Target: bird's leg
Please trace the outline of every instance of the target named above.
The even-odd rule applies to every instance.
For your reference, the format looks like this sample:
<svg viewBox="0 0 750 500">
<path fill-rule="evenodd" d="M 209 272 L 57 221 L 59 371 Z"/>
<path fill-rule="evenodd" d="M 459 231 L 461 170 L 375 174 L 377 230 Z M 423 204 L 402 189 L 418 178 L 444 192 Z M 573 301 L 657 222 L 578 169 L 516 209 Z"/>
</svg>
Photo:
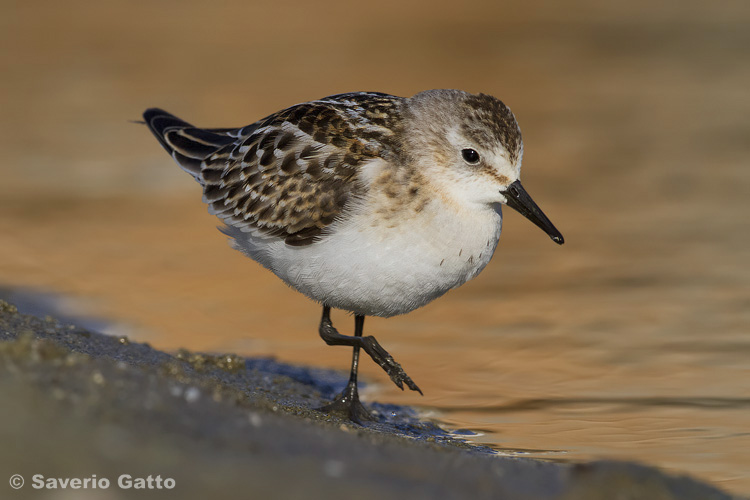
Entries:
<svg viewBox="0 0 750 500">
<path fill-rule="evenodd" d="M 330 319 L 330 307 L 324 305 L 323 314 L 319 330 L 321 338 L 329 345 L 348 345 L 354 347 L 361 347 L 389 376 L 396 385 L 403 390 L 403 384 L 405 384 L 412 390 L 422 392 L 389 353 L 383 349 L 373 336 L 362 336 L 361 330 L 358 336 L 346 336 L 339 333 L 333 326 Z M 360 328 L 362 327 L 364 319 L 362 318 Z M 353 366 L 353 370 L 356 374 L 356 366 Z"/>
<path fill-rule="evenodd" d="M 361 403 L 359 399 L 357 384 L 357 379 L 360 345 L 343 343 L 344 339 L 353 338 L 339 334 L 333 326 L 330 317 L 330 307 L 324 306 L 323 316 L 320 327 L 320 336 L 330 345 L 353 345 L 353 355 L 349 381 L 344 389 L 331 404 L 324 406 L 319 410 L 330 413 L 345 413 L 351 421 L 361 424 L 365 421 L 373 421 L 373 417 Z M 364 324 L 364 316 L 356 315 L 355 320 L 355 338 L 361 338 Z"/>
<path fill-rule="evenodd" d="M 362 337 L 364 316 L 355 315 L 355 336 L 342 335 L 334 328 L 330 319 L 330 307 L 324 306 L 319 331 L 321 338 L 329 345 L 347 345 L 353 347 L 353 356 L 349 382 L 344 390 L 332 404 L 320 409 L 325 411 L 338 410 L 336 411 L 346 410 L 352 420 L 357 421 L 366 415 L 365 419 L 373 419 L 359 401 L 357 386 L 357 375 L 359 355 L 360 347 L 380 366 L 384 369 L 394 383 L 403 390 L 403 383 L 411 389 L 422 393 L 418 386 L 408 376 L 397 362 L 379 344 L 372 336 Z"/>
</svg>

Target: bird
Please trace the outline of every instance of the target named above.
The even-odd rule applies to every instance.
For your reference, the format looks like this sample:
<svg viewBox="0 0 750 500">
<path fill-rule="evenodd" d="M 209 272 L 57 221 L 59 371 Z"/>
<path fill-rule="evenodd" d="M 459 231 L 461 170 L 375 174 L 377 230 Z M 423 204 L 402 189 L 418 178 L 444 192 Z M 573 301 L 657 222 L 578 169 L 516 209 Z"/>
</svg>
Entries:
<svg viewBox="0 0 750 500">
<path fill-rule="evenodd" d="M 360 424 L 377 419 L 360 401 L 357 380 L 360 348 L 373 359 L 399 388 L 423 392 L 373 336 L 363 334 L 365 316 L 390 317 L 414 311 L 478 275 L 489 262 L 497 246 L 502 228 L 502 205 L 508 205 L 547 233 L 555 243 L 564 244 L 562 235 L 524 189 L 519 178 L 524 146 L 515 114 L 500 100 L 487 94 L 435 88 L 405 98 L 378 92 L 350 92 L 296 104 L 241 128 L 198 128 L 157 107 L 146 110 L 142 117 L 152 133 L 177 164 L 200 184 L 209 212 L 219 218 L 232 247 L 264 266 L 288 285 L 323 306 L 318 332 L 325 343 L 353 347 L 349 381 L 340 394 L 320 411 L 340 414 Z M 331 308 L 354 314 L 354 335 L 343 335 L 331 324 Z"/>
</svg>

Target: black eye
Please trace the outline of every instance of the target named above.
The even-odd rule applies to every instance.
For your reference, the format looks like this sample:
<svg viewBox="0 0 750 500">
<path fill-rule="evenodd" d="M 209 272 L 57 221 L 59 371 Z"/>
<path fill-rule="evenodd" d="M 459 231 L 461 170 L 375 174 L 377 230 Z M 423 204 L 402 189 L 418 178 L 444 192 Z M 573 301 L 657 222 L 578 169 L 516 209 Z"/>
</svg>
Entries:
<svg viewBox="0 0 750 500">
<path fill-rule="evenodd" d="M 470 164 L 477 164 L 480 159 L 478 152 L 471 148 L 467 148 L 462 150 L 462 156 L 465 161 Z"/>
</svg>

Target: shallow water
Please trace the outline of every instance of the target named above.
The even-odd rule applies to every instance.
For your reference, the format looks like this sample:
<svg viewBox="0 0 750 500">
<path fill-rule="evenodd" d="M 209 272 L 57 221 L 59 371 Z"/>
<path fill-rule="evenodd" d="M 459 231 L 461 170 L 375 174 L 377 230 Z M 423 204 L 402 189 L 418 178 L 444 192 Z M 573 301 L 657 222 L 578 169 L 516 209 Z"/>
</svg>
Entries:
<svg viewBox="0 0 750 500">
<path fill-rule="evenodd" d="M 501 451 L 558 460 L 601 458 L 635 459 L 703 478 L 731 491 L 750 494 L 750 284 L 748 219 L 750 186 L 750 65 L 749 10 L 744 2 L 724 2 L 720 8 L 685 1 L 679 10 L 649 2 L 607 7 L 595 2 L 483 5 L 460 11 L 400 6 L 400 13 L 336 11 L 327 17 L 304 6 L 287 11 L 234 4 L 219 12 L 185 1 L 177 13 L 167 4 L 3 4 L 1 41 L 17 50 L 0 52 L 0 152 L 0 288 L 60 294 L 64 313 L 99 318 L 117 331 L 160 347 L 275 355 L 283 360 L 347 369 L 350 351 L 325 346 L 316 334 L 319 308 L 228 247 L 201 203 L 198 187 L 171 162 L 145 128 L 127 122 L 156 104 L 205 126 L 241 125 L 291 104 L 337 92 L 370 89 L 406 95 L 431 87 L 453 87 L 496 94 L 514 109 L 525 135 L 524 185 L 567 238 L 560 248 L 529 222 L 507 210 L 503 236 L 493 261 L 476 280 L 412 314 L 387 320 L 367 318 L 366 325 L 426 393 L 400 393 L 371 362 L 362 365 L 368 399 L 421 406 L 439 420 L 481 433 L 473 438 Z M 352 327 L 352 319 L 339 312 L 333 322 L 343 331 Z M 257 18 L 285 21 L 287 37 L 278 37 L 278 22 L 258 23 Z M 369 24 L 349 22 L 366 14 Z"/>
</svg>

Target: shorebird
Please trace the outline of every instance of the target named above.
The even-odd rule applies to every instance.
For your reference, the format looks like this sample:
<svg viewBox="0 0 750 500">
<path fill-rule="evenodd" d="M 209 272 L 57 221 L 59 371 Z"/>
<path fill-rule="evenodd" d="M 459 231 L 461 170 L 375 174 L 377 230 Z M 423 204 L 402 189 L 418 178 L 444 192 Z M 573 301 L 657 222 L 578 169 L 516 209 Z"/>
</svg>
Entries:
<svg viewBox="0 0 750 500">
<path fill-rule="evenodd" d="M 280 277 L 286 284 L 323 305 L 319 333 L 326 344 L 352 346 L 353 354 L 349 383 L 336 399 L 321 410 L 343 413 L 357 423 L 374 418 L 360 402 L 357 387 L 358 354 L 362 348 L 399 387 L 422 392 L 402 368 L 372 336 L 362 336 L 365 316 L 390 317 L 417 309 L 477 276 L 490 261 L 501 234 L 503 204 L 510 206 L 546 232 L 556 244 L 563 244 L 563 237 L 520 184 L 520 172 L 523 149 L 520 129 L 511 110 L 495 97 L 456 90 L 428 90 L 407 98 L 373 92 L 344 93 L 292 106 L 242 128 L 200 129 L 158 108 L 149 109 L 143 114 L 146 124 L 173 159 L 203 187 L 203 200 L 225 224 L 221 230 L 230 237 L 230 244 Z M 339 334 L 330 320 L 331 307 L 354 313 L 354 336 Z"/>
</svg>

